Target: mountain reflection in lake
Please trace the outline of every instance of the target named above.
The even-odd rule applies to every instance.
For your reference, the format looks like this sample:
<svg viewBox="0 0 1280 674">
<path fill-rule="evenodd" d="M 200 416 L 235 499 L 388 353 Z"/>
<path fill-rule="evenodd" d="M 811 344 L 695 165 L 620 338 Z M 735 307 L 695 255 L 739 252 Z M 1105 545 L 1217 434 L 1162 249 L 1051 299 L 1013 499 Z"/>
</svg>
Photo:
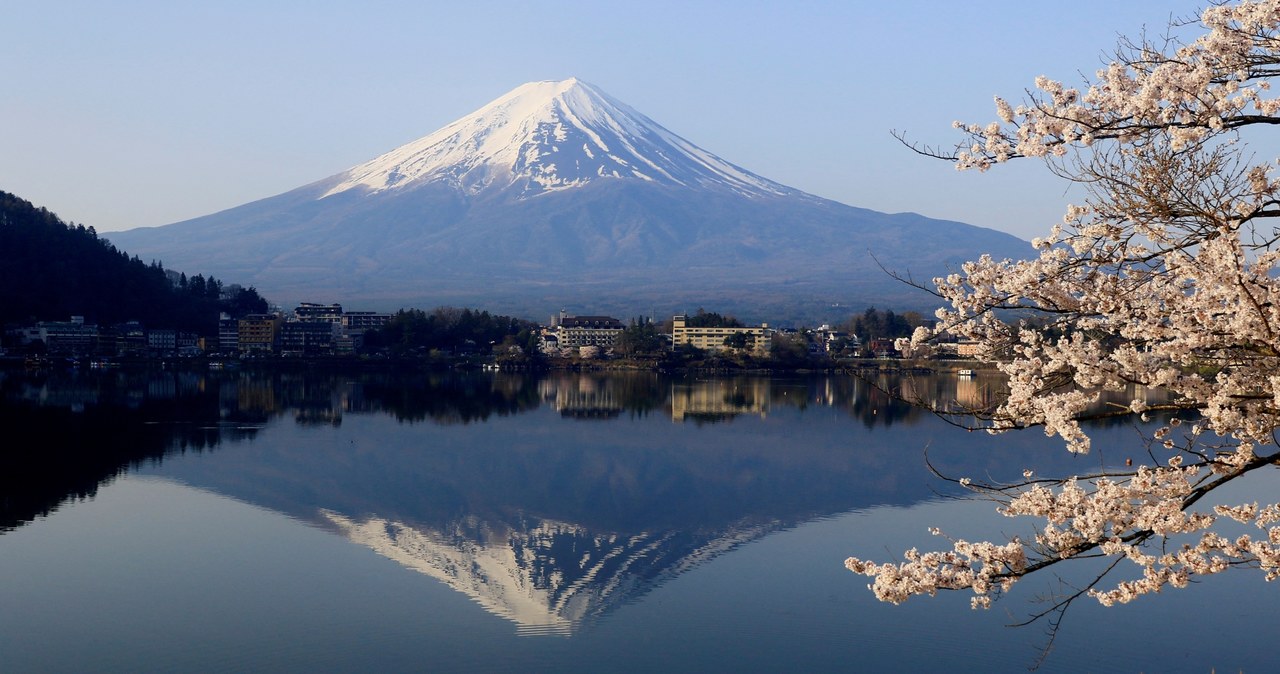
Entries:
<svg viewBox="0 0 1280 674">
<path fill-rule="evenodd" d="M 1038 631 L 1003 629 L 1001 615 L 956 611 L 964 596 L 896 607 L 880 606 L 841 564 L 847 554 L 874 552 L 887 560 L 909 545 L 931 545 L 924 527 L 959 517 L 955 525 L 1000 533 L 989 506 L 935 501 L 946 484 L 929 475 L 923 457 L 954 476 L 1016 477 L 1030 455 L 1041 469 L 1077 470 L 1126 459 L 1137 432 L 1124 424 L 1097 430 L 1113 452 L 1075 458 L 1036 432 L 992 438 L 959 430 L 848 376 L 679 378 L 640 373 L 374 375 L 159 372 L 15 374 L 0 376 L 0 419 L 39 442 L 6 448 L 0 468 L 0 570 L 8 579 L 38 577 L 0 593 L 8 617 L 1 619 L 0 670 L 292 669 L 421 669 L 429 652 L 433 669 L 491 671 L 538 663 L 534 670 L 847 670 L 853 657 L 872 669 L 914 669 L 946 653 L 916 652 L 905 632 L 887 637 L 883 629 L 946 630 L 962 642 L 1016 644 L 981 669 L 1018 669 L 1033 661 Z M 192 614 L 228 649 L 253 644 L 249 654 L 202 653 L 176 634 L 171 648 L 157 656 L 117 632 L 106 640 L 100 617 L 121 612 L 147 630 L 178 609 Z M 875 384 L 951 405 L 982 406 L 1000 389 L 998 380 L 948 377 L 885 378 Z M 459 606 L 433 593 L 428 606 L 406 601 L 436 587 L 469 602 Z M 246 612 L 273 616 L 269 632 L 244 628 Z M 66 597 L 64 589 L 89 568 L 101 579 Z M 296 550 L 286 581 L 271 574 L 278 557 Z M 50 610 L 51 591 L 65 607 L 93 607 L 82 616 Z M 381 639 L 407 628 L 415 637 L 392 645 Z M 305 539 L 297 524 L 339 537 Z M 250 512 L 208 501 L 214 497 L 253 507 Z M 236 610 L 203 611 L 231 598 Z M 65 633 L 89 639 L 67 649 Z M 1048 661 L 1070 670 L 1070 655 Z M 111 513 L 133 502 L 128 518 Z M 263 512 L 286 516 L 264 523 Z"/>
</svg>

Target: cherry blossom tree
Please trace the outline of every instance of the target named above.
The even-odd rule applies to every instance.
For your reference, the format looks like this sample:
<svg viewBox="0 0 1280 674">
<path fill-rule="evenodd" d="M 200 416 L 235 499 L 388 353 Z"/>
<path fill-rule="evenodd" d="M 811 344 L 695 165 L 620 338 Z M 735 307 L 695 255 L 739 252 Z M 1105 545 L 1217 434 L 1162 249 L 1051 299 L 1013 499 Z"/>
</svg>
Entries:
<svg viewBox="0 0 1280 674">
<path fill-rule="evenodd" d="M 1062 440 L 1069 452 L 1090 453 L 1092 443 L 1084 420 L 1098 415 L 1139 417 L 1154 429 L 1133 463 L 1075 476 L 1041 476 L 1029 469 L 1015 484 L 956 481 L 997 502 L 1003 516 L 1034 519 L 1028 537 L 991 543 L 950 539 L 936 552 L 908 551 L 901 562 L 886 564 L 850 557 L 845 566 L 874 579 L 870 587 L 879 599 L 895 603 L 944 590 L 969 590 L 974 608 L 984 608 L 1027 575 L 1086 558 L 1103 560 L 1089 580 L 1034 616 L 1056 621 L 1077 598 L 1090 597 L 1108 607 L 1236 567 L 1254 567 L 1267 581 L 1280 577 L 1280 503 L 1224 502 L 1221 488 L 1250 473 L 1280 465 L 1280 232 L 1270 219 L 1280 217 L 1274 135 L 1256 153 L 1247 142 L 1267 125 L 1280 124 L 1280 98 L 1269 90 L 1280 73 L 1280 0 L 1246 0 L 1208 7 L 1197 20 L 1172 24 L 1169 38 L 1122 41 L 1111 63 L 1077 89 L 1041 76 L 1021 106 L 996 98 L 997 121 L 984 125 L 956 124 L 964 139 L 952 152 L 917 146 L 916 150 L 980 172 L 1016 159 L 1040 159 L 1085 195 L 1045 237 L 1033 241 L 1037 257 L 1020 261 L 981 258 L 933 284 L 946 305 L 934 329 L 919 329 L 899 346 L 921 354 L 943 333 L 977 341 L 981 357 L 1008 375 L 1008 395 L 972 423 L 994 433 L 1035 426 Z M 1166 390 L 1169 402 L 1149 406 L 1141 400 L 1098 410 L 1099 396 L 1138 385 Z"/>
</svg>

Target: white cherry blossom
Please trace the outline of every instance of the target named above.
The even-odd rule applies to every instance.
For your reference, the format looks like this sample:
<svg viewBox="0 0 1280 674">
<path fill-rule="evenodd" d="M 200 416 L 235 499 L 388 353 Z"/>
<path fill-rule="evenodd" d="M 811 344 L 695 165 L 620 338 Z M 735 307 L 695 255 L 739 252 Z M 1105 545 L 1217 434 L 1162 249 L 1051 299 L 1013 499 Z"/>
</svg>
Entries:
<svg viewBox="0 0 1280 674">
<path fill-rule="evenodd" d="M 1038 521 L 1034 536 L 1002 542 L 951 540 L 949 550 L 907 552 L 903 563 L 877 563 L 850 557 L 847 568 L 872 577 L 876 597 L 893 603 L 943 590 L 969 590 L 974 608 L 984 608 L 1022 577 L 1080 557 L 1109 556 L 1113 563 L 1077 595 L 1062 597 L 1052 610 L 1063 611 L 1075 598 L 1088 596 L 1109 607 L 1235 567 L 1257 567 L 1267 581 L 1280 576 L 1280 503 L 1200 504 L 1206 495 L 1246 473 L 1280 464 L 1276 441 L 1280 420 L 1280 233 L 1280 190 L 1273 135 L 1251 148 L 1248 134 L 1280 123 L 1280 98 L 1272 93 L 1271 79 L 1280 75 L 1280 0 L 1245 0 L 1208 7 L 1199 17 L 1200 36 L 1186 43 L 1122 43 L 1114 60 L 1078 88 L 1041 76 L 1030 99 L 1018 106 L 996 97 L 996 123 L 954 125 L 965 137 L 953 153 L 917 150 L 981 172 L 1018 158 L 1039 158 L 1085 191 L 1085 202 L 1067 206 L 1063 221 L 1034 242 L 1036 257 L 1025 260 L 978 259 L 933 282 L 943 307 L 936 330 L 919 330 L 901 347 L 921 350 L 942 335 L 975 340 L 979 355 L 1008 376 L 1008 394 L 975 422 L 994 434 L 1033 426 L 1062 439 L 1068 451 L 1087 454 L 1094 446 L 1082 421 L 1103 414 L 1165 419 L 1146 446 L 1131 453 L 1146 460 L 1085 475 L 1048 476 L 1029 466 L 1017 484 L 985 484 L 964 476 L 956 482 L 998 503 L 1001 515 Z M 1136 386 L 1167 390 L 1169 403 L 1149 404 L 1142 400 L 1097 411 L 1098 393 Z M 1110 571 L 1126 564 L 1135 568 L 1123 581 L 1108 581 Z M 1240 523 L 1253 525 L 1258 536 L 1224 534 Z"/>
</svg>

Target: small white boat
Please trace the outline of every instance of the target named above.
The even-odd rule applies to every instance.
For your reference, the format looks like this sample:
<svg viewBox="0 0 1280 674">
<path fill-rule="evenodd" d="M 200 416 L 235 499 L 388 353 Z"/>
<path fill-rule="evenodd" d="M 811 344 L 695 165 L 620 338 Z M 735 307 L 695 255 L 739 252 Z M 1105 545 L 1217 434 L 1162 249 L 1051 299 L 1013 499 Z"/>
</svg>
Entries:
<svg viewBox="0 0 1280 674">
<path fill-rule="evenodd" d="M 961 369 L 957 371 L 957 375 L 961 377 L 971 377 L 975 376 L 974 370 L 970 369 Z"/>
</svg>

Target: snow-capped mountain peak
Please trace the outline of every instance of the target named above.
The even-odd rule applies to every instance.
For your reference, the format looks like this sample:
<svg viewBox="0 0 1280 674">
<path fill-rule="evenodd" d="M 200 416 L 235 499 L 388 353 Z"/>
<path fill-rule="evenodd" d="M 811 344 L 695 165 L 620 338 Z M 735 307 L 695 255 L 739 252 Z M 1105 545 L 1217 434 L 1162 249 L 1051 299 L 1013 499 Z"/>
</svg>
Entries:
<svg viewBox="0 0 1280 674">
<path fill-rule="evenodd" d="M 588 83 L 572 78 L 566 80 L 533 82 L 520 86 L 480 109 L 428 135 L 340 174 L 324 197 L 354 189 L 378 192 L 431 182 L 444 182 L 468 194 L 515 188 L 521 197 L 574 188 L 595 180 L 629 179 L 700 188 L 725 189 L 749 196 L 797 194 L 795 190 L 773 182 L 727 162 L 665 129 L 654 121 Z"/>
</svg>

